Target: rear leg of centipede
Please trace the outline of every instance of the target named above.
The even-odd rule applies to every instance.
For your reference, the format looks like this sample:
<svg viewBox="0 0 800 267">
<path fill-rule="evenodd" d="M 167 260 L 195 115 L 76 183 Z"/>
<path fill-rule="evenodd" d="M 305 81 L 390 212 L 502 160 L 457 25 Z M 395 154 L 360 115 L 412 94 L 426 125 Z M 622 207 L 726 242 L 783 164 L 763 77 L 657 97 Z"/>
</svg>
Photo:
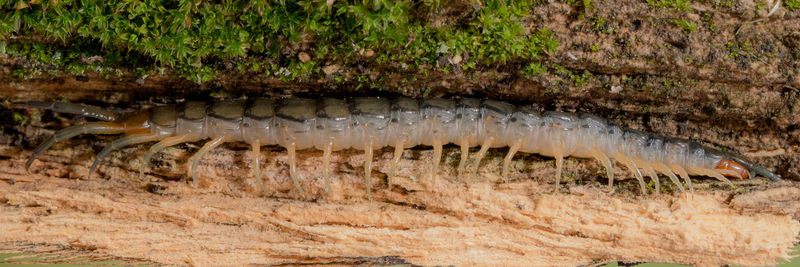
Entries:
<svg viewBox="0 0 800 267">
<path fill-rule="evenodd" d="M 174 136 L 168 137 L 160 141 L 154 145 L 150 147 L 144 156 L 140 168 L 139 172 L 139 176 L 142 176 L 146 167 L 150 164 L 151 159 L 155 154 L 160 151 L 167 147 L 175 145 L 189 141 L 189 135 L 181 135 L 179 136 Z"/>
<path fill-rule="evenodd" d="M 25 166 L 27 171 L 35 159 L 42 154 L 55 143 L 68 139 L 81 134 L 115 134 L 122 133 L 125 129 L 123 125 L 117 123 L 105 122 L 93 122 L 72 126 L 61 130 L 57 132 L 36 148 L 30 158 L 26 161 Z"/>
<path fill-rule="evenodd" d="M 106 121 L 114 121 L 120 116 L 117 113 L 97 107 L 85 105 L 69 103 L 53 102 L 29 101 L 21 104 L 28 107 L 46 109 L 59 113 L 63 113 L 74 114 L 98 119 Z"/>
<path fill-rule="evenodd" d="M 211 150 L 215 148 L 224 142 L 226 136 L 220 136 L 206 143 L 199 149 L 197 153 L 190 157 L 189 161 L 191 165 L 189 173 L 192 178 L 194 184 L 197 184 L 196 170 L 199 163 L 204 155 Z"/>
<path fill-rule="evenodd" d="M 157 141 L 160 137 L 156 134 L 137 134 L 120 138 L 113 141 L 108 145 L 99 153 L 97 155 L 95 160 L 91 166 L 87 174 L 87 177 L 90 177 L 98 165 L 102 160 L 105 157 L 109 154 L 114 150 L 130 145 L 148 142 Z"/>
</svg>

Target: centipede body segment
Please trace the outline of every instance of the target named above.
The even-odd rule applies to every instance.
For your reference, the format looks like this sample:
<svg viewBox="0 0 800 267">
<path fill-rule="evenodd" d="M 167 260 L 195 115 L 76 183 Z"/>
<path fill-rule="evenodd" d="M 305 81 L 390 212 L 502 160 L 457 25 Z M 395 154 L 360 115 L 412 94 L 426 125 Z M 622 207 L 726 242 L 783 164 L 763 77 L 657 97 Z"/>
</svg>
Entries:
<svg viewBox="0 0 800 267">
<path fill-rule="evenodd" d="M 774 180 L 781 179 L 765 168 L 734 154 L 703 146 L 695 142 L 627 129 L 594 115 L 559 112 L 540 112 L 530 106 L 518 106 L 494 100 L 432 98 L 428 99 L 365 97 L 343 99 L 328 98 L 312 99 L 301 98 L 230 100 L 206 102 L 190 101 L 117 115 L 108 111 L 71 104 L 48 104 L 33 101 L 29 106 L 52 109 L 56 111 L 84 115 L 107 121 L 86 123 L 60 130 L 40 145 L 26 163 L 27 168 L 54 143 L 82 134 L 126 134 L 121 138 L 113 141 L 99 153 L 90 170 L 94 171 L 98 163 L 113 150 L 138 143 L 157 142 L 145 153 L 141 174 L 154 154 L 167 147 L 181 143 L 210 139 L 190 159 L 189 173 L 193 180 L 197 179 L 196 169 L 204 154 L 225 142 L 246 142 L 255 151 L 254 174 L 260 183 L 260 146 L 277 145 L 287 148 L 290 177 L 300 196 L 305 194 L 298 182 L 296 167 L 296 150 L 314 148 L 323 151 L 323 176 L 329 192 L 331 174 L 329 164 L 333 151 L 352 148 L 365 151 L 364 174 L 368 199 L 371 193 L 370 185 L 373 150 L 388 146 L 395 148 L 389 168 L 387 181 L 390 187 L 404 149 L 420 145 L 433 146 L 434 156 L 424 179 L 434 179 L 439 170 L 443 146 L 452 143 L 460 146 L 461 156 L 457 169 L 460 175 L 468 168 L 477 169 L 489 148 L 509 147 L 500 175 L 507 180 L 511 160 L 517 152 L 533 153 L 556 158 L 556 189 L 559 185 L 565 157 L 594 158 L 606 169 L 610 187 L 614 183 L 615 161 L 631 170 L 638 181 L 642 192 L 646 194 L 645 175 L 655 182 L 656 191 L 660 191 L 659 174 L 666 176 L 682 191 L 693 188 L 689 175 L 709 176 L 733 185 L 726 177 L 747 178 L 753 173 Z M 480 146 L 471 167 L 467 164 L 469 147 Z"/>
</svg>

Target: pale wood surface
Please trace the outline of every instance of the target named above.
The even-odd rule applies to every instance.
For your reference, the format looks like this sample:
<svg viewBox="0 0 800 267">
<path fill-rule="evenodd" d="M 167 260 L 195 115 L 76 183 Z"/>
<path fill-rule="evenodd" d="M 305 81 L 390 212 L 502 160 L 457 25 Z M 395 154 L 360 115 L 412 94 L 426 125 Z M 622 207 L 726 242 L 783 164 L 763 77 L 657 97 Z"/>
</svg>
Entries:
<svg viewBox="0 0 800 267">
<path fill-rule="evenodd" d="M 196 183 L 163 180 L 183 173 L 186 166 L 170 162 L 184 162 L 188 155 L 185 147 L 171 148 L 157 161 L 166 165 L 139 179 L 136 174 L 143 149 L 134 147 L 118 152 L 90 179 L 85 175 L 94 153 L 84 139 L 57 146 L 34 164 L 27 175 L 22 164 L 29 153 L 4 146 L 8 159 L 0 162 L 0 242 L 19 241 L 62 245 L 120 257 L 165 264 L 219 265 L 320 263 L 355 264 L 408 263 L 426 265 L 590 265 L 613 261 L 674 262 L 701 266 L 736 265 L 770 265 L 787 258 L 800 227 L 796 218 L 800 200 L 800 189 L 794 181 L 770 183 L 760 179 L 737 181 L 738 191 L 709 180 L 697 181 L 698 191 L 689 196 L 678 193 L 642 196 L 631 181 L 622 181 L 613 194 L 597 181 L 571 181 L 562 185 L 560 194 L 552 194 L 552 160 L 521 158 L 514 161 L 515 171 L 510 183 L 501 183 L 497 174 L 501 156 L 492 157 L 478 175 L 456 179 L 454 167 L 458 148 L 446 149 L 445 168 L 436 179 L 421 179 L 432 151 L 408 151 L 401 163 L 401 172 L 396 187 L 388 191 L 381 171 L 388 167 L 391 149 L 377 150 L 372 201 L 364 200 L 362 154 L 354 152 L 333 153 L 337 174 L 330 194 L 325 194 L 320 173 L 321 152 L 300 152 L 301 184 L 309 195 L 299 199 L 287 177 L 286 154 L 277 148 L 263 152 L 266 162 L 262 166 L 268 191 L 263 197 L 249 167 L 251 153 L 229 145 L 212 151 L 200 167 L 201 179 Z M 584 160 L 567 160 L 568 174 L 585 175 L 594 169 L 594 163 Z"/>
</svg>

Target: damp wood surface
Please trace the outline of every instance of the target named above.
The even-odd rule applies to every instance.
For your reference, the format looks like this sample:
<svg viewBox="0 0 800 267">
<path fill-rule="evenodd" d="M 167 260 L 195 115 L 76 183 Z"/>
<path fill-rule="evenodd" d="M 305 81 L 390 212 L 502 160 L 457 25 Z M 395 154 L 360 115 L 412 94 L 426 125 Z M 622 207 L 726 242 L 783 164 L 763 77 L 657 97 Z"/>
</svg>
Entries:
<svg viewBox="0 0 800 267">
<path fill-rule="evenodd" d="M 284 149 L 274 148 L 263 151 L 263 170 L 267 192 L 261 192 L 250 169 L 252 153 L 235 145 L 214 149 L 199 166 L 199 182 L 190 184 L 183 176 L 187 156 L 198 148 L 190 145 L 169 149 L 156 160 L 156 168 L 143 177 L 137 177 L 143 147 L 126 148 L 118 153 L 92 177 L 85 176 L 94 154 L 91 138 L 83 138 L 57 146 L 32 165 L 30 174 L 24 173 L 25 154 L 4 145 L 4 159 L 0 165 L 0 198 L 1 202 L 0 243 L 27 245 L 31 243 L 55 244 L 138 261 L 166 264 L 216 265 L 277 264 L 402 264 L 439 265 L 591 265 L 609 262 L 673 262 L 700 266 L 737 265 L 752 266 L 771 265 L 787 258 L 800 230 L 797 214 L 800 203 L 800 189 L 794 181 L 736 180 L 737 190 L 708 179 L 696 181 L 697 192 L 689 196 L 674 192 L 641 196 L 634 180 L 619 181 L 612 194 L 600 177 L 597 165 L 587 160 L 568 159 L 566 166 L 569 181 L 561 185 L 558 195 L 553 193 L 553 160 L 524 155 L 515 161 L 511 182 L 503 183 L 498 174 L 502 157 L 499 149 L 475 175 L 456 176 L 457 152 L 455 147 L 446 150 L 443 170 L 433 180 L 424 175 L 432 153 L 427 149 L 407 150 L 393 189 L 388 189 L 382 171 L 389 167 L 391 148 L 376 151 L 372 200 L 366 200 L 362 167 L 363 153 L 353 151 L 334 153 L 335 173 L 330 194 L 325 192 L 320 168 L 321 152 L 308 151 L 299 153 L 300 183 L 308 195 L 299 197 L 289 180 Z"/>
<path fill-rule="evenodd" d="M 543 0 L 522 21 L 526 31 L 551 30 L 560 45 L 534 60 L 517 58 L 467 69 L 467 54 L 437 53 L 433 60 L 414 69 L 405 67 L 407 62 L 376 62 L 381 53 L 396 53 L 375 48 L 376 57 L 354 52 L 344 59 L 332 57 L 315 58 L 318 67 L 336 67 L 292 80 L 237 69 L 238 59 L 219 58 L 197 61 L 217 72 L 213 78 L 198 84 L 169 70 L 142 75 L 124 67 L 114 68 L 118 76 L 87 71 L 78 75 L 26 57 L 0 53 L 0 219 L 0 252 L 66 251 L 59 255 L 120 260 L 133 264 L 202 265 L 295 265 L 299 264 L 366 265 L 525 265 L 560 266 L 597 265 L 609 262 L 666 262 L 705 266 L 758 266 L 778 264 L 797 243 L 800 226 L 800 29 L 800 10 L 782 7 L 769 17 L 759 1 L 690 1 L 688 11 L 657 5 L 674 1 L 589 1 L 591 8 Z M 372 178 L 372 200 L 365 200 L 363 151 L 334 152 L 332 191 L 325 194 L 320 151 L 298 152 L 298 174 L 306 196 L 299 196 L 290 182 L 286 150 L 276 147 L 263 147 L 261 157 L 266 192 L 262 192 L 251 171 L 252 154 L 245 144 L 227 144 L 210 152 L 200 164 L 197 184 L 186 181 L 187 159 L 203 145 L 199 142 L 172 147 L 155 156 L 153 167 L 142 178 L 137 175 L 146 146 L 134 146 L 112 153 L 92 177 L 85 176 L 94 157 L 113 137 L 82 136 L 57 144 L 34 162 L 29 174 L 23 164 L 33 149 L 54 131 L 82 121 L 78 118 L 10 107 L 12 102 L 34 100 L 88 103 L 117 110 L 132 110 L 188 99 L 288 96 L 351 96 L 476 97 L 539 105 L 547 110 L 593 113 L 626 127 L 673 137 L 690 138 L 709 146 L 740 152 L 785 179 L 774 184 L 762 178 L 733 181 L 736 189 L 710 179 L 695 177 L 695 192 L 689 196 L 677 193 L 671 183 L 662 178 L 663 193 L 642 195 L 633 176 L 622 169 L 613 194 L 608 192 L 604 170 L 591 160 L 567 158 L 559 194 L 553 194 L 554 160 L 521 153 L 513 159 L 511 180 L 505 184 L 499 176 L 504 149 L 492 149 L 477 174 L 457 176 L 458 148 L 446 146 L 440 173 L 433 180 L 424 176 L 433 152 L 428 147 L 406 150 L 393 189 L 385 184 L 392 149 L 376 150 Z M 471 1 L 448 1 L 425 25 L 469 25 L 475 11 Z M 288 44 L 269 64 L 292 65 L 301 53 L 316 55 L 315 39 Z M 62 39 L 19 35 L 3 41 L 9 43 L 68 47 Z M 80 61 L 90 65 L 103 60 L 89 51 L 81 51 Z M 521 71 L 531 62 L 543 66 L 543 73 L 528 75 Z M 264 55 L 242 55 L 246 61 Z M 110 49 L 119 45 L 94 45 Z"/>
</svg>

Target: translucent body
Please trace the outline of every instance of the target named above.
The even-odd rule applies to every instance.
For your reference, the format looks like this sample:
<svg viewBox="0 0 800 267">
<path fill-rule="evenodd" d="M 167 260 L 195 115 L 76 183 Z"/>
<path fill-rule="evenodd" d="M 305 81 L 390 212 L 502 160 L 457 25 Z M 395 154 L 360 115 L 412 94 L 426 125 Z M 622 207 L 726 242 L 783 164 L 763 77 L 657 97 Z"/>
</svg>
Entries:
<svg viewBox="0 0 800 267">
<path fill-rule="evenodd" d="M 159 107 L 120 118 L 138 118 L 139 127 L 128 121 L 121 121 L 109 128 L 108 133 L 128 132 L 128 128 L 149 127 L 149 132 L 135 131 L 142 137 L 129 138 L 108 150 L 123 144 L 161 140 L 145 157 L 146 161 L 160 149 L 176 143 L 204 139 L 212 139 L 192 159 L 192 173 L 204 153 L 224 142 L 246 142 L 255 148 L 266 145 L 279 145 L 287 148 L 290 155 L 290 173 L 298 191 L 302 191 L 296 180 L 294 155 L 296 150 L 312 148 L 324 151 L 324 175 L 329 178 L 328 164 L 331 151 L 353 148 L 366 151 L 365 174 L 368 190 L 371 168 L 372 150 L 387 146 L 396 147 L 389 173 L 389 184 L 403 149 L 419 145 L 434 146 L 434 157 L 429 174 L 434 177 L 438 170 L 442 146 L 451 143 L 462 146 L 462 157 L 458 168 L 460 172 L 464 169 L 469 147 L 481 146 L 475 161 L 476 167 L 489 147 L 511 147 L 504 163 L 503 176 L 507 176 L 508 164 L 516 152 L 535 153 L 556 158 L 558 182 L 564 158 L 569 156 L 598 159 L 607 169 L 611 184 L 614 170 L 613 161 L 617 161 L 632 170 L 644 189 L 643 176 L 648 176 L 658 182 L 658 173 L 666 175 L 674 182 L 678 180 L 676 174 L 684 178 L 691 189 L 687 175 L 707 175 L 729 182 L 724 176 L 747 177 L 747 168 L 773 179 L 778 177 L 763 168 L 734 155 L 707 148 L 691 141 L 660 136 L 623 128 L 594 115 L 557 112 L 541 113 L 529 106 L 518 107 L 497 100 L 382 98 L 330 98 L 310 99 L 301 98 L 234 100 L 210 102 L 190 102 Z M 36 150 L 39 155 L 52 143 L 82 133 L 77 130 L 95 133 L 106 133 L 101 130 L 92 131 L 91 127 L 70 129 Z M 149 120 L 139 122 L 144 113 L 149 114 Z"/>
</svg>

